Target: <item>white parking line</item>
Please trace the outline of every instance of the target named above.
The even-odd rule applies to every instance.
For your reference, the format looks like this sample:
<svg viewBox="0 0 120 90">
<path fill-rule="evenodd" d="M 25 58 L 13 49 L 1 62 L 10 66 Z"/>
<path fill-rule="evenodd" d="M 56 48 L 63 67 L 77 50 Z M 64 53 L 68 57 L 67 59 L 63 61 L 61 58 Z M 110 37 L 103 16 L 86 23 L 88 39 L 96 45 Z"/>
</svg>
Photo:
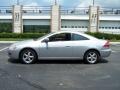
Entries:
<svg viewBox="0 0 120 90">
<path fill-rule="evenodd" d="M 112 53 L 119 53 L 120 51 L 116 51 L 112 50 Z"/>
<path fill-rule="evenodd" d="M 5 50 L 9 48 L 8 47 L 4 47 L 6 48 L 0 49 L 0 52 Z"/>
<path fill-rule="evenodd" d="M 111 52 L 117 52 L 115 51 L 111 50 L 113 51 Z"/>
</svg>

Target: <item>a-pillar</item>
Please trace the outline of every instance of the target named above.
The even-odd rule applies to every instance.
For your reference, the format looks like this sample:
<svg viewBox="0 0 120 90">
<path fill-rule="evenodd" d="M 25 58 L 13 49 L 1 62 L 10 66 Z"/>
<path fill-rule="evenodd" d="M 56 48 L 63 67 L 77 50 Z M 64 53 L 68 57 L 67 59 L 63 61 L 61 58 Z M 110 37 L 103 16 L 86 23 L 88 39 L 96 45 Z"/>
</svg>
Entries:
<svg viewBox="0 0 120 90">
<path fill-rule="evenodd" d="M 23 26 L 22 13 L 22 5 L 13 5 L 13 16 L 12 14 L 13 22 L 13 33 L 23 33 Z"/>
<path fill-rule="evenodd" d="M 55 32 L 60 30 L 61 28 L 61 19 L 60 10 L 60 6 L 56 4 L 52 6 L 51 17 L 51 32 Z"/>
<path fill-rule="evenodd" d="M 89 26 L 88 31 L 91 32 L 99 32 L 99 6 L 90 6 L 89 9 Z"/>
</svg>

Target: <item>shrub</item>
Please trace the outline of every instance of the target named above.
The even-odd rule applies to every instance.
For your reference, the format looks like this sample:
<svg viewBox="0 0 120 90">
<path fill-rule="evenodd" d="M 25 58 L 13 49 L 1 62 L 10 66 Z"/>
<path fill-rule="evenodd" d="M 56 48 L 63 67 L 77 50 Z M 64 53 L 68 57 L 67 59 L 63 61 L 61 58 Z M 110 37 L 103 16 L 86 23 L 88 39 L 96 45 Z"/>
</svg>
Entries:
<svg viewBox="0 0 120 90">
<path fill-rule="evenodd" d="M 46 34 L 47 33 L 24 33 L 20 34 L 14 33 L 0 33 L 0 38 L 27 38 L 25 39 L 30 38 L 38 38 Z"/>
<path fill-rule="evenodd" d="M 26 39 L 31 38 L 38 38 L 48 33 L 24 33 L 20 34 L 14 33 L 0 33 L 0 38 L 21 38 L 22 40 L 22 38 Z M 95 33 L 85 32 L 88 34 L 100 39 L 104 39 L 113 40 L 120 40 L 120 34 L 113 34 L 99 33 Z"/>
<path fill-rule="evenodd" d="M 97 33 L 85 32 L 88 34 L 100 39 L 103 39 L 114 40 L 112 39 L 116 40 L 120 40 L 120 34 L 113 34 L 101 33 Z"/>
</svg>

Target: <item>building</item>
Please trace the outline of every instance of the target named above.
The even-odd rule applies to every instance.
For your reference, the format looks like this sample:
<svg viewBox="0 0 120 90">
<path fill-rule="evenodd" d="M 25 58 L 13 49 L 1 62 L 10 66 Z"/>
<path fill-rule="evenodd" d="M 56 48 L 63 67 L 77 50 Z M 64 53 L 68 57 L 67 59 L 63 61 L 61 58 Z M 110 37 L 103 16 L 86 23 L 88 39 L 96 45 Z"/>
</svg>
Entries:
<svg viewBox="0 0 120 90">
<path fill-rule="evenodd" d="M 17 14 L 15 11 L 15 6 L 0 6 L 0 24 L 5 23 L 11 23 L 14 28 L 13 28 L 10 30 L 14 32 L 14 30 L 17 26 L 22 28 L 20 32 L 18 30 L 18 33 L 24 32 L 50 32 L 52 25 L 50 24 L 53 24 L 53 27 L 55 27 L 56 23 L 60 22 L 59 23 L 58 25 L 60 30 L 74 30 L 83 32 L 90 31 L 92 32 L 93 29 L 89 30 L 91 26 L 90 25 L 90 20 L 91 22 L 90 15 L 90 7 L 85 7 L 83 8 L 79 7 L 75 8 L 67 7 L 60 6 L 58 5 L 59 8 L 55 10 L 58 10 L 57 14 L 53 14 L 55 15 L 52 17 L 52 13 L 51 15 L 52 10 L 53 10 L 51 6 L 47 6 L 43 7 L 39 6 L 33 6 L 33 7 L 18 5 L 21 7 L 17 7 Z M 93 21 L 92 22 L 93 24 L 95 21 L 96 31 L 94 32 L 99 31 L 97 32 L 111 33 L 115 33 L 120 34 L 120 9 L 110 8 L 106 8 L 98 7 L 97 11 L 95 12 L 98 13 L 91 16 L 91 17 Z M 55 23 L 51 23 L 52 19 L 53 18 L 54 22 Z M 17 20 L 20 22 L 15 23 L 14 23 L 16 19 L 17 22 Z M 53 11 L 53 13 L 55 12 L 57 11 Z M 57 17 L 57 16 L 59 13 L 59 16 Z M 55 19 L 56 17 L 58 18 L 57 19 Z M 59 20 L 58 21 L 58 22 L 55 21 Z M 19 20 L 20 18 L 20 21 Z"/>
</svg>

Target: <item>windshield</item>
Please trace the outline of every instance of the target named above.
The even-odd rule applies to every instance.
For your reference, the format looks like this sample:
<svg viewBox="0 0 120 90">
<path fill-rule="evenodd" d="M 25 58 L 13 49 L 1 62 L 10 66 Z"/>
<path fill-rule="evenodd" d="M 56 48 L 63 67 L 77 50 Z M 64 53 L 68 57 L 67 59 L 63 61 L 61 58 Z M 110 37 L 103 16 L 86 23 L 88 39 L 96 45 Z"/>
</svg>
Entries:
<svg viewBox="0 0 120 90">
<path fill-rule="evenodd" d="M 53 33 L 49 33 L 37 39 L 38 40 L 42 39 L 43 38 L 52 34 L 54 33 L 52 32 Z"/>
</svg>

